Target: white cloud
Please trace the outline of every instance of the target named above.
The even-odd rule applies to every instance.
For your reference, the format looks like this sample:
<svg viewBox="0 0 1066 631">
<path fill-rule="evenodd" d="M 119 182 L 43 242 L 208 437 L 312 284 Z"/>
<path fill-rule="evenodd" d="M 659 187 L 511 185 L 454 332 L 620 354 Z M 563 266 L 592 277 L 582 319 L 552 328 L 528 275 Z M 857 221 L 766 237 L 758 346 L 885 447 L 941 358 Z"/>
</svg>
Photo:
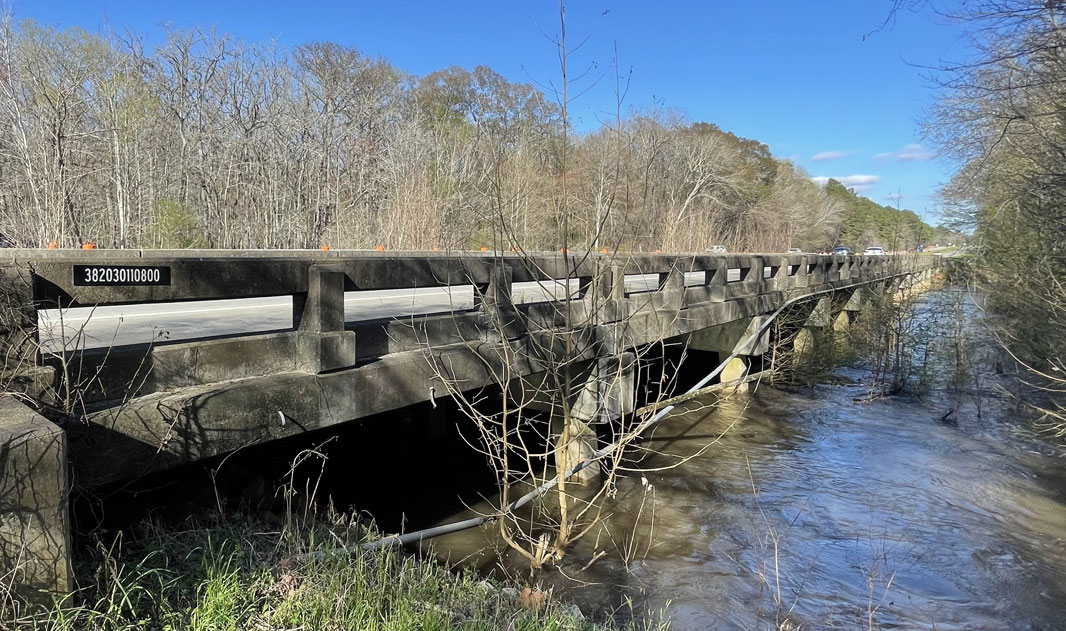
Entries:
<svg viewBox="0 0 1066 631">
<path fill-rule="evenodd" d="M 833 179 L 839 182 L 847 188 L 850 188 L 857 192 L 863 192 L 872 188 L 874 184 L 881 181 L 881 177 L 874 175 L 857 174 L 845 176 L 816 176 L 811 178 L 812 181 L 821 186 L 825 185 L 829 179 Z"/>
<path fill-rule="evenodd" d="M 846 157 L 852 153 L 851 151 L 830 150 L 826 151 L 823 151 L 816 154 L 811 157 L 811 161 L 827 161 L 840 159 Z"/>
<path fill-rule="evenodd" d="M 909 144 L 898 151 L 881 153 L 874 156 L 875 160 L 891 160 L 905 162 L 912 162 L 929 160 L 935 157 L 933 153 L 925 149 L 919 144 Z"/>
</svg>

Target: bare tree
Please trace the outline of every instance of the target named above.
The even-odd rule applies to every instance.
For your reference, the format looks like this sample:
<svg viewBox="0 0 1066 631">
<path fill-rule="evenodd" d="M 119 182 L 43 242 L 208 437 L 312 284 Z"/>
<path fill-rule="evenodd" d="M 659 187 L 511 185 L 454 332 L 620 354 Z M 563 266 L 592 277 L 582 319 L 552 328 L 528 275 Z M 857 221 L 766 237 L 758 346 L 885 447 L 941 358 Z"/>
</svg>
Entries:
<svg viewBox="0 0 1066 631">
<path fill-rule="evenodd" d="M 823 245 L 845 211 L 791 165 L 773 158 L 766 147 L 666 109 L 623 112 L 621 104 L 596 132 L 576 133 L 568 125 L 555 88 L 508 80 L 490 67 L 448 68 L 416 78 L 350 47 L 322 41 L 285 50 L 272 43 L 250 44 L 208 29 L 165 29 L 161 44 L 147 49 L 137 34 L 54 29 L 5 19 L 0 37 L 0 170 L 0 232 L 20 245 L 75 247 L 90 239 L 103 247 L 298 247 L 481 248 L 577 249 L 700 250 L 713 243 L 751 250 Z M 616 91 L 624 94 L 627 73 L 615 70 Z"/>
</svg>

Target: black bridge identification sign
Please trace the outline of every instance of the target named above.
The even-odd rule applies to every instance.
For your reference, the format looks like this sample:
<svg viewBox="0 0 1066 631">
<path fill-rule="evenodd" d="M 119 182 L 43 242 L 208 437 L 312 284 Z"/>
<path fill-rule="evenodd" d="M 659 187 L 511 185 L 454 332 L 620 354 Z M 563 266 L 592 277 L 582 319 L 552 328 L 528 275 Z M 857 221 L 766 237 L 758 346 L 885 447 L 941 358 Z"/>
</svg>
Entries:
<svg viewBox="0 0 1066 631">
<path fill-rule="evenodd" d="M 73 265 L 73 285 L 78 286 L 169 286 L 171 282 L 171 268 L 167 266 L 135 266 L 113 265 Z"/>
</svg>

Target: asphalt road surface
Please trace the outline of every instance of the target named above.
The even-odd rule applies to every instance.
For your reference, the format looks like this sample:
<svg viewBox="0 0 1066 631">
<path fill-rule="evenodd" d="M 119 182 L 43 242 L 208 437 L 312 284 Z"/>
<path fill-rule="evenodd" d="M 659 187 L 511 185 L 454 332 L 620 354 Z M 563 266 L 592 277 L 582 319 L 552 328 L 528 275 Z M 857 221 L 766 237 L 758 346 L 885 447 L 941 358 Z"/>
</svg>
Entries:
<svg viewBox="0 0 1066 631">
<path fill-rule="evenodd" d="M 216 336 L 286 330 L 293 328 L 291 296 L 261 298 L 172 303 L 156 303 L 40 311 L 38 315 L 41 343 L 44 350 L 55 352 L 65 345 L 68 350 L 154 342 L 162 343 Z M 473 309 L 473 289 L 468 286 L 351 292 L 345 293 L 345 321 L 351 322 Z M 513 284 L 512 293 L 516 304 L 558 299 L 564 296 L 565 283 L 556 281 Z M 657 288 L 658 274 L 626 276 L 626 292 L 645 292 Z M 703 272 L 686 275 L 686 285 L 703 284 Z M 738 280 L 738 272 L 732 271 L 730 280 Z M 577 281 L 572 280 L 570 286 L 576 291 Z"/>
</svg>

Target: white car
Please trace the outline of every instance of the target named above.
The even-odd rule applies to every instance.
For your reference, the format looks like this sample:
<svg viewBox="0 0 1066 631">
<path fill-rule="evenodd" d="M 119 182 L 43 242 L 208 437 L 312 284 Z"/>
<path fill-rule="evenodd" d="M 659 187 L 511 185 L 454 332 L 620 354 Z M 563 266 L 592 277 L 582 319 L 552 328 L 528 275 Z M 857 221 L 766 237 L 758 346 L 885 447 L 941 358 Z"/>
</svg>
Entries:
<svg viewBox="0 0 1066 631">
<path fill-rule="evenodd" d="M 864 250 L 863 255 L 874 256 L 881 256 L 885 255 L 885 250 L 881 247 L 869 247 Z"/>
</svg>

